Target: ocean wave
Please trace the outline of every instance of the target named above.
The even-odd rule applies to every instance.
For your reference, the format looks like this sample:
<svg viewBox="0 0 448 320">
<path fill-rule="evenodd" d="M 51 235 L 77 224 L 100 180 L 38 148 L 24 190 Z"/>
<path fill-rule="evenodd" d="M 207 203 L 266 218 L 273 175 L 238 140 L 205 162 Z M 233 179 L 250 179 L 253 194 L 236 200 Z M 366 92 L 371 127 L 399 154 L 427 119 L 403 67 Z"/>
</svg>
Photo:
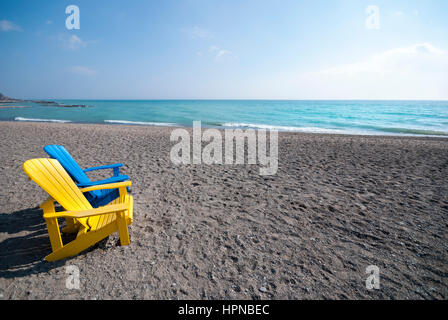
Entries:
<svg viewBox="0 0 448 320">
<path fill-rule="evenodd" d="M 299 127 L 289 126 L 267 125 L 263 124 L 241 123 L 224 123 L 220 125 L 224 127 L 241 128 L 261 129 L 272 130 L 282 131 L 297 132 L 322 133 L 339 133 L 337 134 L 350 133 L 346 131 L 338 129 L 333 129 L 314 127 Z"/>
<path fill-rule="evenodd" d="M 235 128 L 244 128 L 273 130 L 295 132 L 320 133 L 340 134 L 371 135 L 384 135 L 391 134 L 421 136 L 439 136 L 448 137 L 448 132 L 425 129 L 400 128 L 373 126 L 360 126 L 359 128 L 333 129 L 314 127 L 305 127 L 283 126 L 259 124 L 232 122 L 222 123 L 221 126 Z"/>
<path fill-rule="evenodd" d="M 73 121 L 68 120 L 50 119 L 29 118 L 19 117 L 15 117 L 14 120 L 17 121 L 21 121 L 38 122 L 47 122 L 64 123 L 68 123 Z"/>
<path fill-rule="evenodd" d="M 448 137 L 448 132 L 431 130 L 423 129 L 400 128 L 378 128 L 378 130 L 391 133 L 403 134 L 418 135 L 439 136 L 444 136 Z"/>
<path fill-rule="evenodd" d="M 143 122 L 137 121 L 119 120 L 104 120 L 105 123 L 119 124 L 136 125 L 156 126 L 175 126 L 178 124 L 172 123 L 152 122 Z"/>
</svg>

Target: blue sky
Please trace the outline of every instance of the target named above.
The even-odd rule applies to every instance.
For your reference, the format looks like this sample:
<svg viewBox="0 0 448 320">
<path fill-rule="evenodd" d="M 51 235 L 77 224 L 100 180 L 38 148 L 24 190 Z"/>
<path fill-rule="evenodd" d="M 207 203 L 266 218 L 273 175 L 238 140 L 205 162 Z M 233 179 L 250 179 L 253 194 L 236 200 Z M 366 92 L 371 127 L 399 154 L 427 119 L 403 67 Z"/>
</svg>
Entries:
<svg viewBox="0 0 448 320">
<path fill-rule="evenodd" d="M 443 99 L 448 99 L 448 0 L 328 0 L 312 1 L 286 0 L 280 1 L 242 0 L 116 1 L 47 1 L 5 0 L 0 2 L 0 92 L 17 98 L 92 99 Z M 80 30 L 68 30 L 65 23 L 67 16 L 65 10 L 68 5 L 77 5 L 80 10 Z M 365 10 L 371 4 L 379 9 L 379 28 L 373 29 L 366 26 L 366 20 L 373 17 Z"/>
</svg>

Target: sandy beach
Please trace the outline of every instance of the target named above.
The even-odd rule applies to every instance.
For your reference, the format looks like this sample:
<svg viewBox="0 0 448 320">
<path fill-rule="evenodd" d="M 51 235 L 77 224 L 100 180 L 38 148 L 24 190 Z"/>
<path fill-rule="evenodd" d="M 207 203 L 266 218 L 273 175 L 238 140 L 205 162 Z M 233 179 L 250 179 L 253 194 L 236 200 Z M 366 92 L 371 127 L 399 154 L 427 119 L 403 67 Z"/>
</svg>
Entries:
<svg viewBox="0 0 448 320">
<path fill-rule="evenodd" d="M 448 299 L 448 140 L 439 138 L 360 136 L 293 133 L 279 133 L 279 161 L 277 175 L 260 176 L 256 165 L 174 165 L 170 160 L 170 134 L 173 128 L 161 127 L 0 122 L 1 146 L 0 159 L 0 299 Z M 28 179 L 21 167 L 25 160 L 47 156 L 42 149 L 46 144 L 60 144 L 65 146 L 82 167 L 124 162 L 121 172 L 130 176 L 135 204 L 134 223 L 130 226 L 131 246 L 120 247 L 117 233 L 76 257 L 52 263 L 42 260 L 51 250 L 42 213 L 38 206 L 48 195 Z M 380 273 L 380 290 L 367 290 L 365 284 L 368 265 L 378 266 Z M 75 265 L 80 269 L 80 290 L 66 288 L 66 266 Z M 110 171 L 89 175 L 94 179 L 107 178 Z"/>
</svg>

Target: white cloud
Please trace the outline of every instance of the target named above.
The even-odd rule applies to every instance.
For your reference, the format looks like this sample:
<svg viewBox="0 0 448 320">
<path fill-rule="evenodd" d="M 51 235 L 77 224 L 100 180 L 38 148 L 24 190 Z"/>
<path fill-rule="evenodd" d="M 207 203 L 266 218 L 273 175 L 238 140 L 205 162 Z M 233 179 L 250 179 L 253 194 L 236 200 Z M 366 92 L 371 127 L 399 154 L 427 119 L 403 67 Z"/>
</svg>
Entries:
<svg viewBox="0 0 448 320">
<path fill-rule="evenodd" d="M 87 42 L 82 40 L 81 38 L 75 35 L 68 36 L 64 35 L 60 35 L 59 37 L 59 41 L 64 49 L 71 50 L 76 50 L 87 46 Z"/>
<path fill-rule="evenodd" d="M 214 37 L 213 33 L 203 28 L 196 26 L 195 26 L 191 28 L 185 28 L 181 29 L 181 31 L 187 34 L 190 38 L 195 39 L 213 39 Z"/>
<path fill-rule="evenodd" d="M 371 56 L 363 60 L 318 71 L 310 72 L 295 72 L 286 71 L 282 74 L 261 76 L 246 82 L 252 83 L 246 92 L 256 97 L 260 91 L 264 93 L 266 98 L 281 99 L 417 99 L 448 99 L 448 53 L 428 43 L 423 43 L 400 48 L 391 49 Z"/>
<path fill-rule="evenodd" d="M 446 64 L 447 53 L 435 47 L 428 43 L 423 43 L 421 44 L 416 44 L 408 47 L 392 49 L 372 56 L 367 60 L 345 65 L 334 67 L 320 72 L 323 74 L 333 74 L 352 75 L 362 73 L 371 73 L 384 74 L 401 73 L 405 71 L 412 71 L 423 66 L 428 70 L 429 69 L 439 68 L 441 64 Z"/>
<path fill-rule="evenodd" d="M 92 76 L 97 74 L 98 73 L 94 70 L 84 66 L 73 66 L 68 68 L 68 71 L 74 74 L 81 75 Z"/>
<path fill-rule="evenodd" d="M 225 50 L 219 50 L 217 54 L 216 55 L 216 59 L 219 60 L 226 55 L 231 55 L 232 53 L 231 51 Z"/>
<path fill-rule="evenodd" d="M 226 56 L 234 58 L 236 58 L 234 54 L 230 51 L 225 49 L 223 49 L 217 46 L 211 46 L 209 49 L 209 51 L 213 53 L 215 56 L 215 60 L 218 61 L 222 61 Z"/>
<path fill-rule="evenodd" d="M 396 14 L 395 15 L 399 16 L 403 16 L 404 14 L 404 12 L 402 11 L 398 11 L 394 13 Z"/>
<path fill-rule="evenodd" d="M 76 49 L 81 47 L 85 47 L 87 44 L 82 39 L 75 35 L 71 35 L 73 36 L 69 37 L 67 44 L 69 49 Z"/>
<path fill-rule="evenodd" d="M 15 24 L 10 21 L 6 20 L 0 20 L 0 31 L 8 32 L 9 31 L 22 31 L 21 27 Z"/>
</svg>

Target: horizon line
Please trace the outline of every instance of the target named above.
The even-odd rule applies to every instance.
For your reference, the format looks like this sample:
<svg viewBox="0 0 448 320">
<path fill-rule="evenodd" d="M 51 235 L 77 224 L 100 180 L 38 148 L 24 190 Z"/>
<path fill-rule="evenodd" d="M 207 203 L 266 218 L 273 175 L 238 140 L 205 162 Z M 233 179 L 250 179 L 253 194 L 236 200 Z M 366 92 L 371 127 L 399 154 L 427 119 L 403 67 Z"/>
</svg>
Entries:
<svg viewBox="0 0 448 320">
<path fill-rule="evenodd" d="M 448 98 L 434 99 L 408 99 L 410 98 L 402 99 L 349 99 L 340 99 L 342 98 L 334 99 L 297 99 L 279 98 L 275 99 L 271 98 L 12 98 L 10 99 L 27 100 L 72 100 L 111 101 L 117 100 L 120 101 L 143 101 L 147 100 L 158 101 L 183 101 L 187 100 L 218 101 L 448 101 Z"/>
</svg>

